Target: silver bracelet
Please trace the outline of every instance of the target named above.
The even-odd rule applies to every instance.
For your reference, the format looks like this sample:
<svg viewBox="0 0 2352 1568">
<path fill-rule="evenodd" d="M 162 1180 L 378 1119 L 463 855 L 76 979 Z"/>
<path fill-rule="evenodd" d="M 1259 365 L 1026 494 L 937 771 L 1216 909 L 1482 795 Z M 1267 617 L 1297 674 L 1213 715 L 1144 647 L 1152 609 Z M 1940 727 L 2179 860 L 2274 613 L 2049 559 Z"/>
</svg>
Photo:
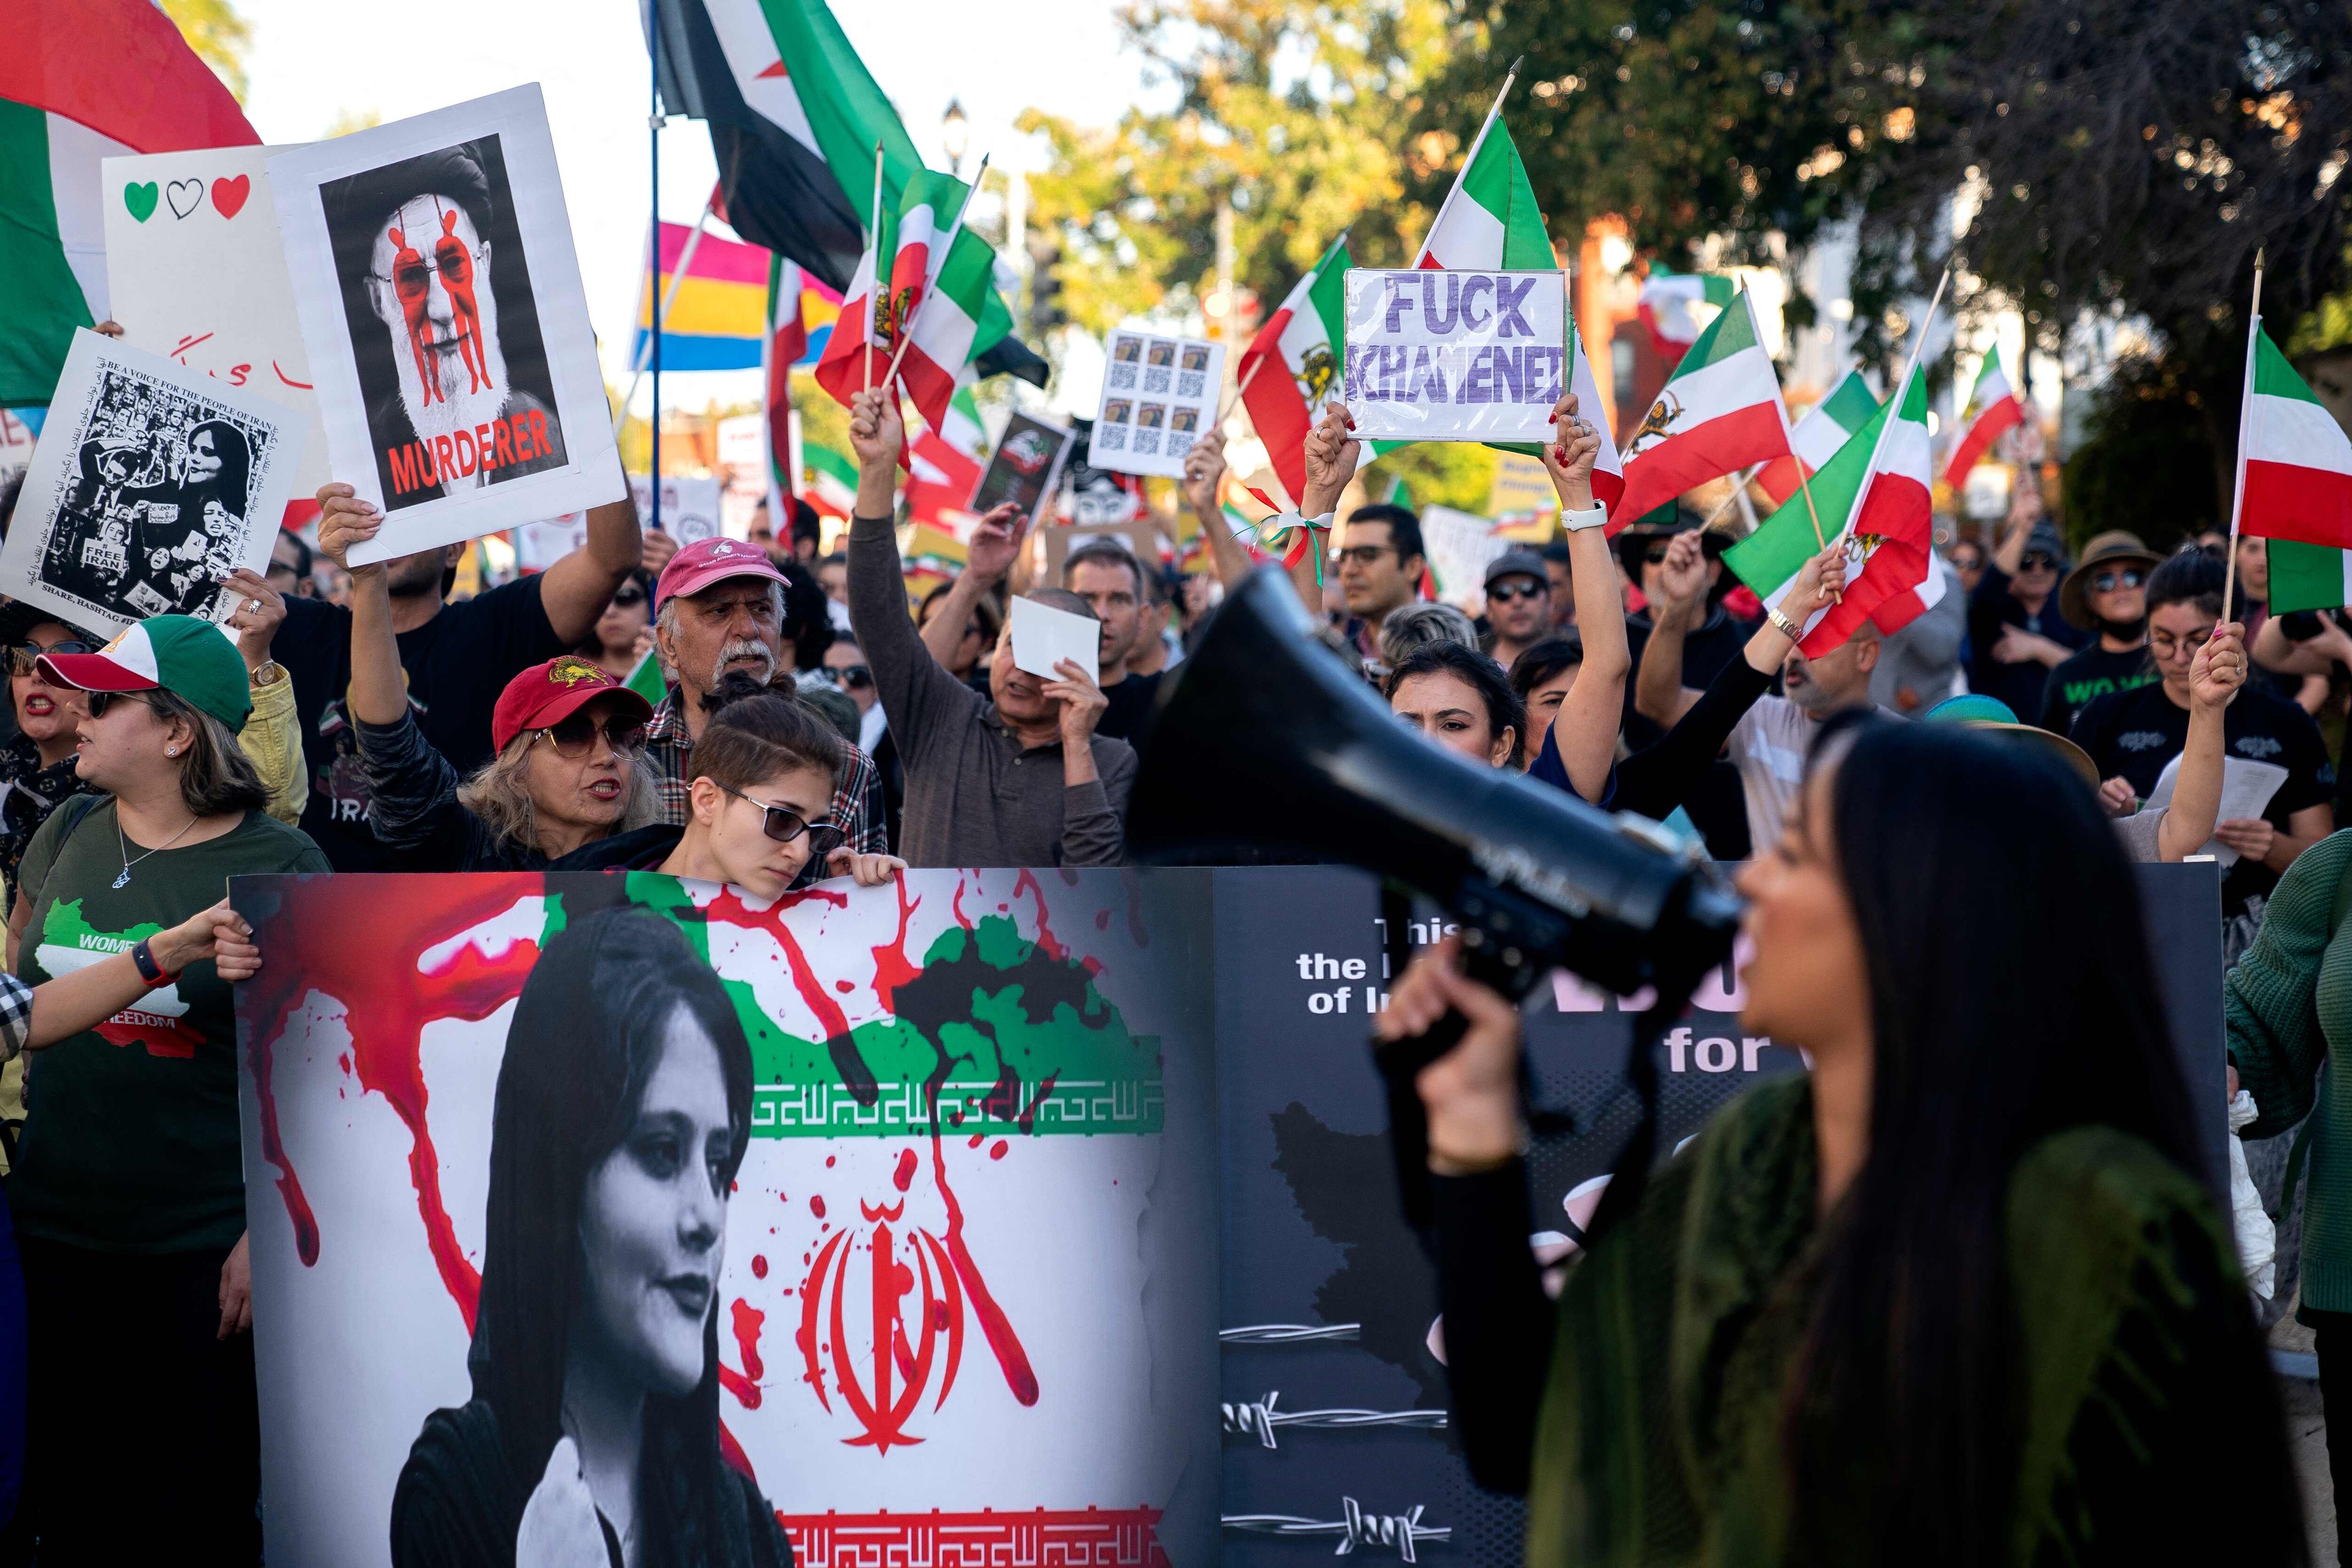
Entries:
<svg viewBox="0 0 2352 1568">
<path fill-rule="evenodd" d="M 1776 605 L 1767 607 L 1767 614 L 1769 623 L 1794 643 L 1801 643 L 1804 634 L 1803 630 Z"/>
</svg>

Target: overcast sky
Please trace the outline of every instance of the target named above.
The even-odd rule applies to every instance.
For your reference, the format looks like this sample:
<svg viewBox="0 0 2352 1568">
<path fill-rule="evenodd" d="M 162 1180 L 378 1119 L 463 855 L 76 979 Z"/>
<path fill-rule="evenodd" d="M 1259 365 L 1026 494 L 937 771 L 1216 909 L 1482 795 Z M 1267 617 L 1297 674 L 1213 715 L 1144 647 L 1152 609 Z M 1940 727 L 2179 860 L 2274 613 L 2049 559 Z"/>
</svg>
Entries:
<svg viewBox="0 0 2352 1568">
<path fill-rule="evenodd" d="M 427 11 L 389 0 L 236 0 L 253 27 L 247 118 L 269 143 L 320 138 L 345 114 L 378 113 L 388 121 L 535 80 L 545 94 L 593 322 L 605 350 L 608 373 L 621 380 L 647 225 L 650 68 L 635 0 L 471 0 L 441 29 L 424 25 Z M 1090 123 L 1109 123 L 1143 91 L 1140 61 L 1118 47 L 1109 0 L 891 0 L 891 4 L 836 6 L 845 31 L 898 110 L 918 146 L 938 167 L 940 117 L 951 98 L 960 98 L 971 121 L 970 162 L 993 149 L 998 162 L 1034 161 L 1010 129 L 1020 110 L 1032 105 Z M 692 222 L 716 177 L 707 132 L 700 123 L 675 119 L 662 133 L 660 213 L 667 220 Z M 677 407 L 756 395 L 756 375 L 665 377 L 664 402 Z"/>
</svg>

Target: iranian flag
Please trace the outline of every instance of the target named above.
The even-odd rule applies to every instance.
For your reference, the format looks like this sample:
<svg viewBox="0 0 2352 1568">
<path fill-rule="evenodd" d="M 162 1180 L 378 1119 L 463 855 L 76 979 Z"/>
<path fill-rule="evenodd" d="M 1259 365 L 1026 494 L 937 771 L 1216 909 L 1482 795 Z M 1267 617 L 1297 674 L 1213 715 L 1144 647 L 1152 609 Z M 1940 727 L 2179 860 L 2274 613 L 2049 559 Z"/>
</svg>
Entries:
<svg viewBox="0 0 2352 1568">
<path fill-rule="evenodd" d="M 978 453 L 983 438 L 977 406 L 969 385 L 956 392 L 942 428 L 926 429 L 914 439 L 905 497 L 912 521 L 941 529 L 967 543 L 971 518 L 967 507 L 985 468 Z"/>
<path fill-rule="evenodd" d="M 1694 306 L 1711 306 L 1718 311 L 1731 303 L 1737 292 L 1736 281 L 1727 276 L 1678 273 L 1653 261 L 1638 295 L 1638 313 L 1655 350 L 1670 369 L 1677 365 L 1703 330 L 1694 315 Z"/>
<path fill-rule="evenodd" d="M 858 468 L 854 457 L 813 441 L 803 443 L 804 486 L 801 495 L 819 514 L 846 520 L 851 517 L 858 479 Z"/>
<path fill-rule="evenodd" d="M 1295 498 L 1304 494 L 1303 443 L 1338 380 L 1338 359 L 1343 340 L 1344 274 L 1352 264 L 1344 233 L 1295 287 L 1243 353 L 1236 369 L 1242 401 L 1286 492 Z"/>
<path fill-rule="evenodd" d="M 1945 476 L 1947 484 L 1956 489 L 1965 485 L 1969 476 L 1999 435 L 2021 423 L 2026 413 L 2015 385 L 2003 366 L 1997 350 L 1985 358 L 1969 402 L 1967 414 Z"/>
<path fill-rule="evenodd" d="M 1013 321 L 994 285 L 995 256 L 987 244 L 961 223 L 969 187 L 949 176 L 922 170 L 908 180 L 895 208 L 886 205 L 880 234 L 863 256 L 815 373 L 820 384 L 845 406 L 870 377 L 879 382 L 904 337 L 908 340 L 898 374 L 926 423 L 938 429 L 947 421 L 950 403 L 983 353 L 1010 334 Z M 880 255 L 891 257 L 887 282 L 877 286 Z"/>
<path fill-rule="evenodd" d="M 1623 460 L 1624 491 L 1611 524 L 1611 532 L 1709 480 L 1792 453 L 1791 436 L 1775 371 L 1761 340 L 1750 295 L 1744 290 L 1700 334 L 1634 434 Z"/>
<path fill-rule="evenodd" d="M 1497 98 L 1416 257 L 1415 267 L 1456 270 L 1554 269 L 1559 265 L 1525 168 L 1502 119 Z M 1580 331 L 1573 332 L 1570 389 L 1577 395 L 1580 415 L 1594 424 L 1602 440 L 1591 478 L 1592 493 L 1615 518 L 1626 515 L 1620 501 L 1625 486 L 1624 468 L 1614 444 L 1607 411 L 1587 358 Z M 1376 453 L 1407 444 L 1376 443 Z"/>
<path fill-rule="evenodd" d="M 1933 561 L 1930 493 L 1932 473 L 1926 384 L 1914 367 L 1900 397 L 1880 408 L 1811 478 L 1811 492 L 1824 526 L 1837 525 L 1830 537 L 1845 542 L 1849 572 L 1842 601 L 1811 618 L 1800 646 L 1808 656 L 1819 656 L 1844 643 L 1865 617 L 1884 633 L 1897 630 L 1942 597 L 1948 580 Z M 1780 507 L 1748 538 L 1725 551 L 1725 563 L 1769 605 L 1777 605 L 1801 566 L 1821 549 L 1802 497 Z"/>
<path fill-rule="evenodd" d="M 2292 543 L 2337 552 L 2352 548 L 2352 441 L 2311 392 L 2256 320 L 2252 338 L 2239 444 L 2237 531 L 2273 539 L 2272 558 L 2274 584 L 2282 554 L 2293 559 L 2298 553 L 2284 548 Z"/>
<path fill-rule="evenodd" d="M 229 91 L 189 47 L 173 23 L 149 0 L 40 0 L 37 5 L 9 6 L 7 47 L 0 52 L 0 405 L 46 405 L 52 396 L 73 330 L 110 316 L 103 246 L 101 160 L 110 156 L 259 144 Z M 149 184 L 121 193 L 133 213 L 154 210 L 160 193 Z"/>
<path fill-rule="evenodd" d="M 638 695 L 651 706 L 657 707 L 667 698 L 667 685 L 656 651 L 649 646 L 624 683 L 625 688 Z"/>
<path fill-rule="evenodd" d="M 1802 479 L 1815 474 L 1875 413 L 1880 403 L 1857 369 L 1849 371 L 1830 393 L 1792 425 L 1790 434 L 1791 455 L 1772 460 L 1752 481 L 1777 507 L 1799 493 Z"/>
</svg>

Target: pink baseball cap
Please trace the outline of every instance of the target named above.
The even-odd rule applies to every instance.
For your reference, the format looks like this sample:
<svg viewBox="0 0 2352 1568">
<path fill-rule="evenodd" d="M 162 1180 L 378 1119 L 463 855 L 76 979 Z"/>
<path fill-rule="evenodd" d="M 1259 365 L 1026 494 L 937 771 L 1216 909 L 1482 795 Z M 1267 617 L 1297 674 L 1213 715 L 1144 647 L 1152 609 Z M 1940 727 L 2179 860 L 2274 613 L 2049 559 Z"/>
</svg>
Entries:
<svg viewBox="0 0 2352 1568">
<path fill-rule="evenodd" d="M 720 581 L 740 577 L 760 578 L 788 586 L 787 580 L 758 545 L 722 537 L 696 541 L 678 549 L 660 574 L 654 597 L 655 608 L 675 596 L 692 596 Z"/>
</svg>

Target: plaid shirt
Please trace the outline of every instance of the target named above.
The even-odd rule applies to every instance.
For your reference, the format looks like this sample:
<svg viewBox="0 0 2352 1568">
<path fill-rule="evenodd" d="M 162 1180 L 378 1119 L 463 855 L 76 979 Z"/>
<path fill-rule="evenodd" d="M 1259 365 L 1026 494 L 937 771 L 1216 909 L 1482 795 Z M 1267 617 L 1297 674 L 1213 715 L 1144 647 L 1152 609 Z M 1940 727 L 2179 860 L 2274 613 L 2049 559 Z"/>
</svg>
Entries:
<svg viewBox="0 0 2352 1568">
<path fill-rule="evenodd" d="M 861 853 L 888 853 L 886 816 L 878 773 L 867 753 L 845 740 L 845 759 L 831 807 L 832 821 L 843 831 L 845 844 Z M 691 747 L 679 685 L 673 685 L 654 715 L 643 755 L 654 772 L 665 821 L 683 827 L 689 816 L 690 782 L 685 769 Z"/>
<path fill-rule="evenodd" d="M 32 1019 L 34 988 L 10 973 L 0 972 L 0 1063 L 12 1060 L 21 1053 L 28 1040 Z"/>
</svg>

